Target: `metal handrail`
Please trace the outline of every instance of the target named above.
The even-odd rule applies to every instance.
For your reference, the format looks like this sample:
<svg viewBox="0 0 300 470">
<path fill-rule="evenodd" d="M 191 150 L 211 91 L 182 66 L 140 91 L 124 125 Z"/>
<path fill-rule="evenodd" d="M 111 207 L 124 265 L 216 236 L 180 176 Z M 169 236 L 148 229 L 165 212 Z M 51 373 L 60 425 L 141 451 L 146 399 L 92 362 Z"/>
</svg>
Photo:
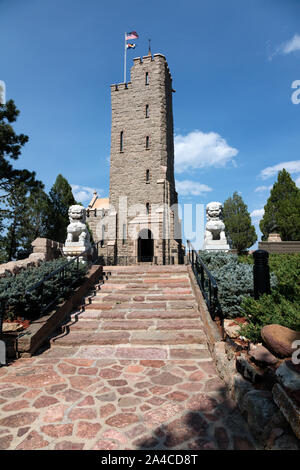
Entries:
<svg viewBox="0 0 300 470">
<path fill-rule="evenodd" d="M 77 272 L 79 268 L 79 259 L 84 256 L 85 256 L 90 252 L 92 252 L 92 259 L 87 261 L 90 264 L 94 264 L 99 258 L 98 250 L 100 242 L 97 242 L 87 249 L 75 257 L 68 261 L 58 268 L 54 270 L 44 277 L 39 281 L 28 288 L 25 291 L 22 295 L 26 296 L 35 290 L 41 289 L 41 307 L 43 304 L 43 293 L 44 283 L 55 276 L 61 274 L 62 281 L 64 279 L 67 268 L 71 265 L 75 263 L 77 264 Z M 0 312 L 0 334 L 2 334 L 2 326 L 4 313 L 6 309 L 7 301 L 5 300 L 1 300 L 0 305 L 1 305 Z M 51 302 L 41 309 L 40 313 L 41 315 L 47 311 L 61 296 L 61 291 Z M 76 277 L 72 283 L 66 287 L 71 287 L 78 281 L 79 277 Z"/>
<path fill-rule="evenodd" d="M 213 320 L 220 319 L 222 318 L 222 310 L 219 302 L 218 295 L 218 286 L 216 281 L 214 277 L 210 272 L 207 267 L 204 263 L 199 255 L 194 248 L 191 242 L 187 239 L 188 251 L 188 258 L 200 289 L 204 298 L 211 316 Z M 208 292 L 206 291 L 208 286 Z"/>
</svg>

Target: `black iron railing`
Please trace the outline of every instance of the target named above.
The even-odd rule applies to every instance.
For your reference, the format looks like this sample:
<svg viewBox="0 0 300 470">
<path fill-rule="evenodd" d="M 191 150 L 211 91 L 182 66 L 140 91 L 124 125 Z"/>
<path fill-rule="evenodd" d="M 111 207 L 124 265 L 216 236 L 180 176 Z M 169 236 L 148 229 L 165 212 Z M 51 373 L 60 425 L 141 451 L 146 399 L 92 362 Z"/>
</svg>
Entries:
<svg viewBox="0 0 300 470">
<path fill-rule="evenodd" d="M 220 321 L 222 318 L 222 310 L 219 302 L 218 295 L 218 288 L 216 280 L 205 265 L 189 240 L 187 240 L 188 252 L 188 258 L 195 276 L 204 298 L 211 316 L 213 320 L 219 319 Z"/>
<path fill-rule="evenodd" d="M 46 312 L 62 297 L 66 290 L 71 288 L 82 276 L 82 270 L 80 270 L 80 262 L 84 259 L 88 266 L 98 263 L 99 265 L 99 256 L 98 254 L 100 242 L 97 242 L 89 248 L 47 275 L 33 285 L 27 288 L 25 292 L 19 294 L 21 296 L 30 298 L 33 292 L 37 291 L 39 298 L 39 310 L 40 316 Z M 44 289 L 47 282 L 54 277 L 58 279 L 57 288 L 58 286 L 58 294 L 55 298 L 51 298 L 50 302 L 44 294 Z M 0 304 L 0 335 L 2 332 L 3 317 L 6 311 L 8 300 L 1 299 Z M 74 265 L 77 272 L 77 276 L 72 276 L 71 282 L 67 282 L 68 274 L 71 268 L 73 269 Z"/>
</svg>

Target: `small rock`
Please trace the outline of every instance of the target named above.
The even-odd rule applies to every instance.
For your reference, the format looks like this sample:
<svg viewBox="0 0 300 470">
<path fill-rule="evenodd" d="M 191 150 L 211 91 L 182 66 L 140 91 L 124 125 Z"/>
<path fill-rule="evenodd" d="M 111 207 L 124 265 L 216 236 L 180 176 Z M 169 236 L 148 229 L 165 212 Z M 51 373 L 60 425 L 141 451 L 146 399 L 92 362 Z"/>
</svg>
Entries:
<svg viewBox="0 0 300 470">
<path fill-rule="evenodd" d="M 294 432 L 297 438 L 300 439 L 300 409 L 295 402 L 291 399 L 280 385 L 276 384 L 273 388 L 272 392 L 274 401 L 290 425 Z"/>
<path fill-rule="evenodd" d="M 287 389 L 292 391 L 296 391 L 300 390 L 300 373 L 294 370 L 286 364 L 290 361 L 284 361 L 276 371 L 276 376 L 277 376 L 280 383 Z"/>
<path fill-rule="evenodd" d="M 270 324 L 272 325 L 267 325 L 262 328 L 261 333 L 264 342 L 267 346 L 276 356 L 281 357 L 290 357 L 295 350 L 292 346 L 294 341 L 300 340 L 300 333 L 286 327 L 280 325 L 274 324 Z"/>
<path fill-rule="evenodd" d="M 263 378 L 263 372 L 260 371 L 255 365 L 251 363 L 247 357 L 243 354 L 242 354 L 236 358 L 236 368 L 243 376 L 245 378 L 249 380 L 253 383 L 261 383 Z"/>
<path fill-rule="evenodd" d="M 2 331 L 5 332 L 12 332 L 19 331 L 23 329 L 23 325 L 19 323 L 13 322 L 3 322 Z"/>
<path fill-rule="evenodd" d="M 269 437 L 271 430 L 275 427 L 284 427 L 286 422 L 278 408 L 273 401 L 271 392 L 259 390 L 253 390 L 246 394 L 243 401 L 243 411 L 246 412 L 248 424 L 253 435 L 258 441 L 265 440 Z"/>
<path fill-rule="evenodd" d="M 240 329 L 240 325 L 235 323 L 233 320 L 224 319 L 224 329 L 226 334 L 231 338 L 238 338 L 239 336 Z"/>
<path fill-rule="evenodd" d="M 263 364 L 271 365 L 277 363 L 278 359 L 272 354 L 261 344 L 255 345 L 251 343 L 250 346 L 249 356 L 257 362 Z"/>
</svg>

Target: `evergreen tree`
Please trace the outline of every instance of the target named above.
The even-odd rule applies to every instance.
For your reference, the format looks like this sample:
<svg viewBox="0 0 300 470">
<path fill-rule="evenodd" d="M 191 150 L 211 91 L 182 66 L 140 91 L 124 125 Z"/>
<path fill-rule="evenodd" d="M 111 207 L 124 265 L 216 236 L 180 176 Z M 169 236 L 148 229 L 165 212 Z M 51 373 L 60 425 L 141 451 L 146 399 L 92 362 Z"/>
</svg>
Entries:
<svg viewBox="0 0 300 470">
<path fill-rule="evenodd" d="M 16 107 L 13 100 L 9 100 L 6 104 L 0 104 L 0 199 L 1 205 L 0 210 L 0 214 L 5 215 L 5 208 L 3 208 L 2 204 L 12 191 L 16 184 L 25 184 L 29 189 L 37 187 L 43 187 L 42 183 L 35 180 L 35 172 L 30 172 L 27 170 L 22 170 L 14 169 L 9 159 L 16 160 L 19 158 L 22 148 L 28 140 L 28 136 L 21 134 L 17 135 L 10 124 L 16 121 L 19 111 Z"/>
<path fill-rule="evenodd" d="M 296 241 L 300 240 L 300 191 L 288 172 L 284 169 L 279 171 L 277 180 L 272 187 L 268 201 L 264 208 L 264 215 L 260 223 L 260 228 L 263 235 L 261 240 L 267 240 L 269 233 L 279 233 L 283 241 Z"/>
<path fill-rule="evenodd" d="M 255 229 L 251 222 L 251 218 L 246 205 L 240 195 L 236 192 L 234 192 L 233 196 L 228 198 L 224 203 L 223 208 L 223 213 L 226 235 L 231 244 L 233 249 L 236 249 L 240 253 L 244 250 L 252 246 L 257 240 Z"/>
<path fill-rule="evenodd" d="M 52 205 L 52 224 L 49 235 L 51 239 L 63 243 L 65 242 L 67 233 L 67 227 L 69 223 L 68 210 L 70 206 L 76 204 L 72 191 L 72 189 L 67 180 L 60 174 L 57 177 L 55 182 L 50 191 L 50 201 Z"/>
<path fill-rule="evenodd" d="M 7 230 L 5 235 L 2 239 L 2 243 L 5 253 L 5 262 L 16 259 L 18 252 L 22 247 L 22 227 L 26 217 L 27 201 L 27 196 L 28 189 L 25 183 L 22 184 L 15 184 L 12 189 L 6 201 L 7 208 L 6 213 L 6 226 Z"/>
<path fill-rule="evenodd" d="M 22 246 L 24 250 L 31 251 L 32 247 L 31 243 L 38 237 L 45 238 L 49 238 L 53 214 L 53 210 L 49 196 L 41 189 L 37 189 L 32 191 L 26 201 L 26 211 L 24 215 L 23 222 L 20 231 L 20 235 L 22 239 Z"/>
</svg>

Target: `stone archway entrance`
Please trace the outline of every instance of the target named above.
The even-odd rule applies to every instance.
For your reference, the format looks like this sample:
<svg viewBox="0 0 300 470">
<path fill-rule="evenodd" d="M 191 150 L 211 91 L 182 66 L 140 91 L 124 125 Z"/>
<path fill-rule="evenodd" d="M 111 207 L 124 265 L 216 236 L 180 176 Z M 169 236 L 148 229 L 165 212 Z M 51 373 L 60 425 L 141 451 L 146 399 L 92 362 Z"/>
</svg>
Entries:
<svg viewBox="0 0 300 470">
<path fill-rule="evenodd" d="M 154 251 L 154 242 L 152 232 L 148 229 L 144 229 L 140 231 L 138 239 L 138 262 L 151 262 L 153 261 Z"/>
</svg>

